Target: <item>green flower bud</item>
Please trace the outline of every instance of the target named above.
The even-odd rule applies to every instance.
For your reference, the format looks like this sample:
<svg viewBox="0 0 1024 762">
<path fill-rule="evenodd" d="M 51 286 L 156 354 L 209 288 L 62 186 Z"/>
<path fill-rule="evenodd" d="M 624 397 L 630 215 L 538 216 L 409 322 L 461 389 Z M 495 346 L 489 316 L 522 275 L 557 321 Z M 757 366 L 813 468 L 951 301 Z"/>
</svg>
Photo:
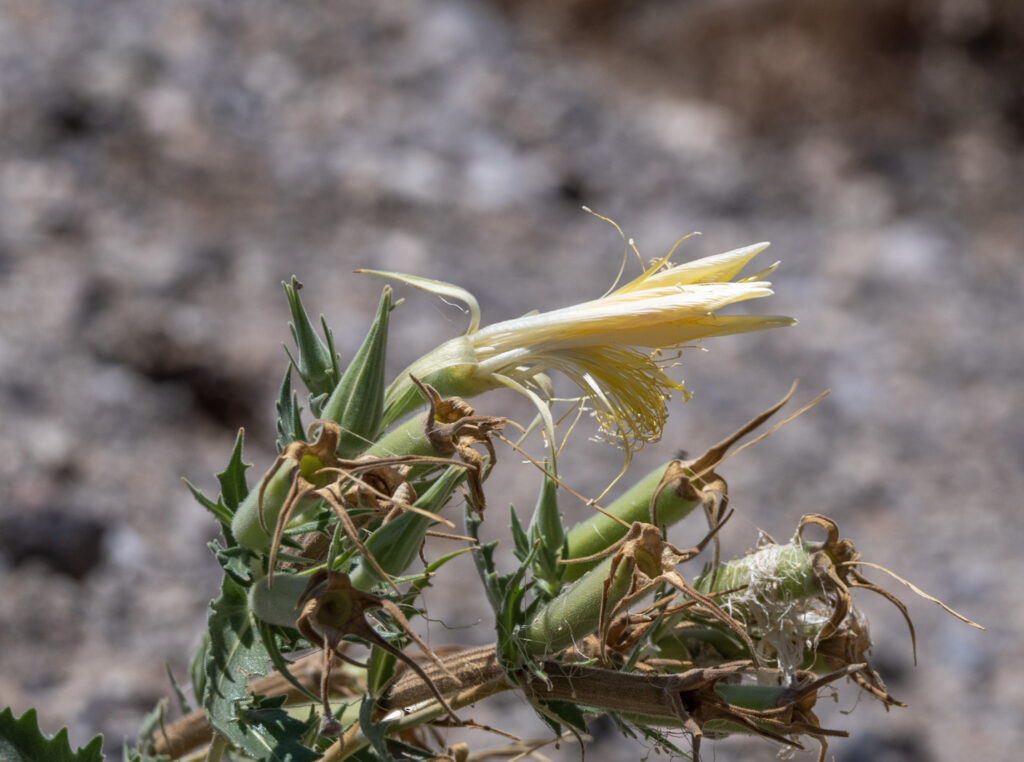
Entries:
<svg viewBox="0 0 1024 762">
<path fill-rule="evenodd" d="M 231 527 L 233 537 L 242 546 L 256 552 L 264 553 L 269 551 L 273 532 L 282 508 L 286 505 L 296 479 L 312 475 L 324 465 L 313 455 L 304 455 L 300 461 L 290 457 L 281 457 L 273 468 L 273 473 L 265 481 L 262 491 L 262 506 L 260 505 L 261 489 L 259 485 L 250 490 L 233 517 Z M 294 510 L 299 512 L 316 504 L 321 498 L 309 493 L 299 501 Z"/>
<path fill-rule="evenodd" d="M 347 459 L 354 458 L 364 451 L 378 436 L 382 427 L 385 384 L 385 367 L 389 314 L 394 307 L 391 287 L 385 287 L 381 296 L 376 316 L 361 346 L 320 411 L 320 417 L 338 423 L 342 429 L 337 453 L 339 457 Z"/>
<path fill-rule="evenodd" d="M 556 595 L 568 566 L 557 564 L 562 554 L 566 537 L 561 515 L 558 510 L 557 486 L 552 478 L 545 476 L 528 531 L 531 545 L 539 539 L 540 543 L 533 562 L 535 576 L 549 595 Z"/>
<path fill-rule="evenodd" d="M 296 345 L 298 357 L 293 359 L 289 351 L 289 358 L 313 397 L 331 392 L 337 386 L 340 375 L 337 356 L 334 350 L 332 333 L 321 316 L 321 323 L 327 340 L 326 345 L 320 338 L 306 312 L 299 295 L 302 285 L 293 275 L 290 284 L 284 284 L 293 320 L 289 325 Z"/>
</svg>

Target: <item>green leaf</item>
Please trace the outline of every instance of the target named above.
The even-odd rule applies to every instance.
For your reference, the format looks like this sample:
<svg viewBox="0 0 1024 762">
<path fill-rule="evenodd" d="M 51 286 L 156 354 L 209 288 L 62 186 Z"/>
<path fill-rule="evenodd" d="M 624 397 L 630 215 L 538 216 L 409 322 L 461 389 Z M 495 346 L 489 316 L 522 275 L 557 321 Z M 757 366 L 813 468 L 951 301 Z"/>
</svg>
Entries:
<svg viewBox="0 0 1024 762">
<path fill-rule="evenodd" d="M 259 760 L 278 762 L 303 762 L 315 760 L 319 755 L 296 741 L 306 730 L 306 724 L 292 717 L 274 700 L 251 697 L 246 688 L 249 677 L 264 675 L 270 656 L 263 644 L 248 605 L 245 590 L 229 577 L 224 577 L 221 594 L 210 606 L 208 621 L 210 644 L 205 662 L 206 688 L 203 699 L 203 706 L 214 729 L 247 754 Z"/>
<path fill-rule="evenodd" d="M 253 465 L 242 463 L 242 450 L 244 435 L 244 429 L 240 429 L 238 434 L 230 460 L 225 470 L 216 475 L 221 488 L 220 500 L 230 511 L 232 516 L 249 491 L 245 477 L 245 471 Z"/>
<path fill-rule="evenodd" d="M 249 587 L 252 583 L 254 576 L 251 562 L 254 557 L 253 553 L 247 549 L 240 546 L 225 548 L 217 541 L 213 540 L 207 545 L 226 574 L 238 584 L 244 587 Z"/>
<path fill-rule="evenodd" d="M 307 441 L 301 417 L 302 409 L 298 402 L 298 394 L 292 390 L 291 381 L 291 373 L 294 366 L 289 363 L 282 382 L 276 404 L 278 437 L 276 443 L 277 450 L 280 454 L 286 445 L 294 441 Z"/>
<path fill-rule="evenodd" d="M 365 695 L 361 703 L 359 717 L 360 729 L 379 759 L 391 762 L 393 758 L 387 747 L 387 729 L 392 721 L 374 720 L 373 716 L 376 706 L 376 701 L 371 695 Z"/>
<path fill-rule="evenodd" d="M 213 501 L 208 498 L 196 487 L 186 479 L 182 479 L 196 501 L 213 515 L 220 523 L 226 527 L 230 526 L 232 518 L 232 512 L 220 501 Z"/>
<path fill-rule="evenodd" d="M 210 639 L 208 633 L 204 633 L 201 641 L 192 656 L 189 667 L 191 683 L 194 695 L 201 701 L 205 693 L 206 682 L 205 663 L 209 649 Z"/>
<path fill-rule="evenodd" d="M 538 716 L 551 727 L 555 734 L 560 736 L 562 732 L 562 724 L 581 733 L 586 733 L 587 727 L 585 712 L 578 704 L 564 701 L 543 701 L 538 708 Z"/>
<path fill-rule="evenodd" d="M 529 538 L 531 543 L 540 541 L 533 568 L 534 576 L 539 583 L 539 591 L 547 598 L 552 598 L 558 594 L 568 567 L 557 563 L 567 548 L 565 527 L 558 509 L 557 494 L 557 486 L 551 476 L 545 476 L 529 528 Z"/>
<path fill-rule="evenodd" d="M 167 699 L 160 699 L 154 709 L 145 715 L 140 726 L 138 742 L 135 748 L 130 748 L 126 739 L 123 748 L 123 758 L 125 762 L 168 762 L 171 758 L 166 755 L 157 755 L 152 752 L 153 738 L 159 729 L 163 731 Z"/>
<path fill-rule="evenodd" d="M 128 739 L 125 739 L 122 749 L 122 762 L 171 762 L 172 758 L 167 755 L 158 755 L 151 753 L 148 747 L 140 748 L 131 746 Z"/>
<path fill-rule="evenodd" d="M 366 674 L 367 693 L 373 697 L 378 696 L 394 675 L 397 660 L 394 655 L 378 647 L 374 646 L 371 651 Z"/>
<path fill-rule="evenodd" d="M 290 663 L 284 658 L 275 632 L 277 628 L 265 622 L 258 622 L 260 635 L 264 646 L 267 650 L 271 663 L 288 682 L 305 696 L 315 703 L 319 703 L 320 697 L 313 693 L 294 677 L 290 670 Z"/>
<path fill-rule="evenodd" d="M 0 714 L 0 760 L 6 762 L 102 762 L 102 736 L 96 736 L 84 747 L 73 751 L 68 740 L 67 729 L 63 728 L 54 736 L 45 736 L 39 728 L 35 709 L 28 710 L 19 718 L 15 718 L 10 708 L 5 708 Z"/>
<path fill-rule="evenodd" d="M 525 663 L 529 663 L 529 657 L 521 647 L 516 633 L 532 615 L 539 602 L 535 601 L 525 608 L 521 604 L 534 582 L 521 584 L 531 564 L 536 548 L 531 549 L 515 572 L 508 575 L 500 575 L 493 560 L 497 542 L 479 545 L 478 531 L 482 519 L 473 516 L 467 506 L 465 520 L 467 534 L 476 540 L 478 544 L 473 549 L 473 557 L 487 596 L 495 615 L 495 625 L 498 643 L 498 653 L 504 668 L 510 677 Z"/>
<path fill-rule="evenodd" d="M 190 703 L 181 689 L 171 669 L 170 664 L 165 662 L 165 670 L 179 705 L 179 709 L 183 715 L 189 714 L 192 710 Z"/>
<path fill-rule="evenodd" d="M 510 506 L 510 529 L 513 541 L 513 553 L 518 561 L 523 562 L 530 555 L 532 548 L 532 544 L 530 539 L 524 530 L 520 522 L 513 506 Z"/>
</svg>

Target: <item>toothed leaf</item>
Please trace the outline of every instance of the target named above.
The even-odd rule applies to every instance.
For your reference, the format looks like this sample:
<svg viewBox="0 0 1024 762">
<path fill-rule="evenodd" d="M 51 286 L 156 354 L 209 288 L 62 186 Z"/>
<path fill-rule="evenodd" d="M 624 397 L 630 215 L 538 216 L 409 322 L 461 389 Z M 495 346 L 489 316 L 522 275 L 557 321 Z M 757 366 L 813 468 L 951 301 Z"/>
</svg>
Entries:
<svg viewBox="0 0 1024 762">
<path fill-rule="evenodd" d="M 248 678 L 265 674 L 270 657 L 260 637 L 243 588 L 226 575 L 223 582 L 221 595 L 211 603 L 208 621 L 210 644 L 205 662 L 206 688 L 203 699 L 203 705 L 212 726 L 226 739 L 256 759 L 277 762 L 305 762 L 317 759 L 318 755 L 297 741 L 306 731 L 306 724 L 290 716 L 277 701 L 251 696 L 247 690 Z"/>
<path fill-rule="evenodd" d="M 218 502 L 223 503 L 233 515 L 236 510 L 249 491 L 245 477 L 245 471 L 253 465 L 242 462 L 242 451 L 244 435 L 244 429 L 240 429 L 228 464 L 224 470 L 216 475 L 221 488 L 221 494 Z"/>
<path fill-rule="evenodd" d="M 15 718 L 10 708 L 5 708 L 0 714 L 0 760 L 6 762 L 102 762 L 102 736 L 96 736 L 87 745 L 76 750 L 72 750 L 68 738 L 67 728 L 63 728 L 54 736 L 45 736 L 38 726 L 36 709 L 27 710 L 20 718 Z"/>
</svg>

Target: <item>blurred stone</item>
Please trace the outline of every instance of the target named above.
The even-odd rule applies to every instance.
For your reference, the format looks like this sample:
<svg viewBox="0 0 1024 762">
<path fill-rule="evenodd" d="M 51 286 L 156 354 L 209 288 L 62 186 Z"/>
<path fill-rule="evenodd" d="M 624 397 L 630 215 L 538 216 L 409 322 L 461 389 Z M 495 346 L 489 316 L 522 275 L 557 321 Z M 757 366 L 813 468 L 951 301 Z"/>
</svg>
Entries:
<svg viewBox="0 0 1024 762">
<path fill-rule="evenodd" d="M 103 561 L 103 541 L 107 524 L 93 518 L 78 516 L 62 509 L 47 509 L 27 513 L 0 516 L 0 550 L 6 557 L 11 566 L 17 567 L 31 560 L 40 561 L 54 571 L 80 581 Z"/>
</svg>

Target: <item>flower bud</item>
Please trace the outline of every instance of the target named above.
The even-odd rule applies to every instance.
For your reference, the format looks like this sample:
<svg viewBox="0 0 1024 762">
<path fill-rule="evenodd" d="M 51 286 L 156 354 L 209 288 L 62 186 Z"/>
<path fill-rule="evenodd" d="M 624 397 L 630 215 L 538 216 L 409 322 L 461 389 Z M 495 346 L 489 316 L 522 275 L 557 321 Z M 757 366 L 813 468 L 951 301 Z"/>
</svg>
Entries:
<svg viewBox="0 0 1024 762">
<path fill-rule="evenodd" d="M 337 455 L 345 459 L 354 458 L 365 450 L 379 435 L 383 420 L 383 405 L 385 385 L 385 364 L 389 315 L 394 306 L 391 299 L 392 291 L 390 287 L 385 287 L 381 296 L 376 316 L 361 346 L 320 411 L 320 417 L 338 423 L 342 429 Z"/>
<path fill-rule="evenodd" d="M 316 397 L 331 392 L 337 384 L 340 374 L 331 332 L 321 316 L 322 326 L 327 340 L 326 344 L 320 338 L 306 312 L 299 295 L 302 285 L 293 275 L 290 284 L 284 284 L 293 320 L 289 325 L 297 348 L 297 359 L 292 357 L 289 351 L 289 357 L 312 396 Z"/>
</svg>

